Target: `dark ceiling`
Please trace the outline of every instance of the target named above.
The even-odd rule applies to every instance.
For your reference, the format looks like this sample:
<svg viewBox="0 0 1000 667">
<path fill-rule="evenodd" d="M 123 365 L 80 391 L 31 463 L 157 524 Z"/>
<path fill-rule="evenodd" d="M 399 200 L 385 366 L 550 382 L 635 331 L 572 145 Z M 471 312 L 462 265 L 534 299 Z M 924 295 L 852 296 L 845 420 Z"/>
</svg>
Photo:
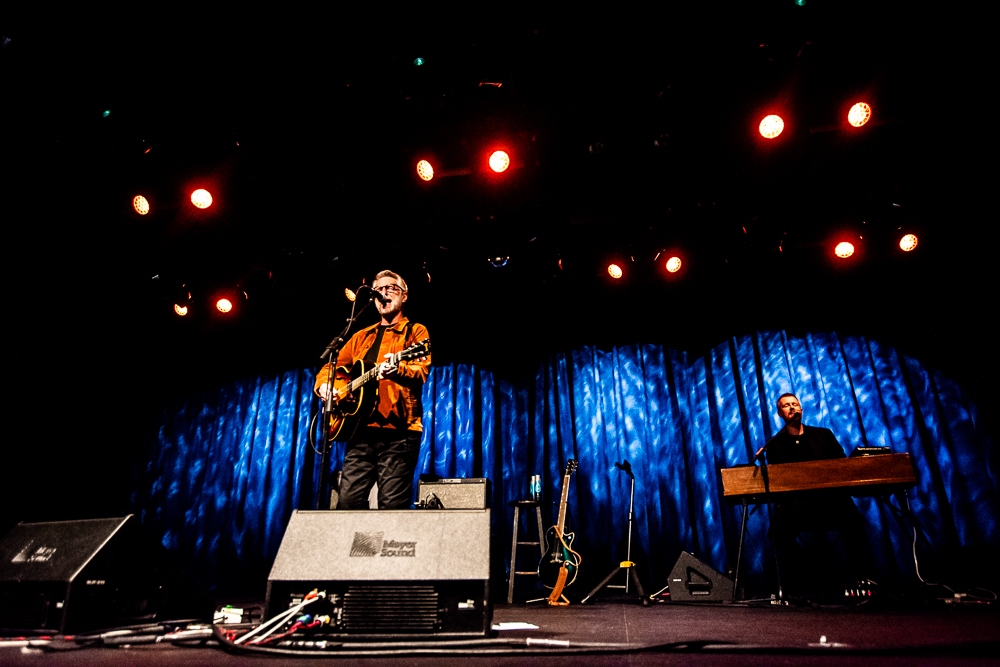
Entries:
<svg viewBox="0 0 1000 667">
<path fill-rule="evenodd" d="M 848 6 L 811 0 L 668 8 L 640 12 L 518 13 L 482 17 L 340 11 L 140 13 L 2 19 L 4 198 L 8 291 L 23 323 L 13 356 L 24 374 L 68 364 L 88 378 L 107 371 L 117 386 L 137 383 L 159 400 L 161 386 L 181 390 L 239 375 L 312 364 L 350 312 L 341 290 L 392 266 L 412 285 L 411 315 L 431 327 L 438 361 L 482 361 L 502 368 L 580 344 L 661 343 L 698 352 L 737 334 L 762 328 L 821 329 L 880 336 L 981 388 L 996 366 L 971 351 L 995 338 L 988 323 L 990 230 L 970 231 L 995 216 L 981 195 L 981 41 L 972 36 L 975 17 L 920 13 L 910 4 Z M 249 297 L 227 322 L 198 310 L 216 290 L 237 287 Z M 516 166 L 500 178 L 478 170 L 484 149 L 509 147 Z M 412 165 L 429 153 L 446 169 L 473 171 L 421 184 Z M 779 139 L 765 142 L 754 129 L 763 113 L 780 111 L 788 123 Z M 849 103 L 864 98 L 874 109 L 872 123 L 855 131 L 843 121 Z M 196 299 L 192 315 L 181 321 L 169 308 L 182 283 Z M 668 279 L 653 258 L 674 249 L 685 259 L 682 274 Z M 858 256 L 835 263 L 831 243 L 839 234 L 858 239 Z M 184 200 L 197 184 L 209 186 L 217 203 L 197 213 Z M 902 228 L 921 234 L 918 250 L 906 257 L 894 245 Z M 612 285 L 603 270 L 612 255 L 625 265 L 626 279 Z M 140 191 L 150 198 L 153 213 L 141 219 L 129 202 Z M 510 258 L 502 269 L 487 262 L 496 255 Z"/>
</svg>

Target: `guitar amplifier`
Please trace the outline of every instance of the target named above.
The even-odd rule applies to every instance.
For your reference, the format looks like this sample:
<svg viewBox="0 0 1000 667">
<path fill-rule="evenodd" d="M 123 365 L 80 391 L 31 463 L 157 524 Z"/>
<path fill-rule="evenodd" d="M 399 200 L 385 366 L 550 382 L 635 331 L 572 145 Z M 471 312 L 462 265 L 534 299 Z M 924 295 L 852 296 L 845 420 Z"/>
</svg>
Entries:
<svg viewBox="0 0 1000 667">
<path fill-rule="evenodd" d="M 351 511 L 293 511 L 268 579 L 265 616 L 270 619 L 303 601 L 305 595 L 316 588 L 326 596 L 308 609 L 308 613 L 329 615 L 334 620 L 315 635 L 336 638 L 375 639 L 437 637 L 485 637 L 491 632 L 492 608 L 489 592 L 490 560 L 490 510 L 415 511 L 411 510 Z"/>
<path fill-rule="evenodd" d="M 491 484 L 487 478 L 456 478 L 452 479 L 439 479 L 432 481 L 419 480 L 418 501 L 425 507 L 432 507 L 440 509 L 486 509 L 490 508 Z"/>
</svg>

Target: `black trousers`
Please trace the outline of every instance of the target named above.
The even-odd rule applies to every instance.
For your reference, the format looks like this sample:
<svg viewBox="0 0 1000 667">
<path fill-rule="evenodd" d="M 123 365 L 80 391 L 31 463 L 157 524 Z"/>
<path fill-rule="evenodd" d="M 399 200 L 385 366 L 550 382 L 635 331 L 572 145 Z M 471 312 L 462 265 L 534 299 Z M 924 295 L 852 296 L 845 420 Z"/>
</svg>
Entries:
<svg viewBox="0 0 1000 667">
<path fill-rule="evenodd" d="M 411 506 L 413 494 L 413 479 L 419 453 L 421 433 L 388 429 L 361 429 L 346 448 L 339 491 L 338 509 L 369 509 L 368 497 L 374 484 L 378 482 L 378 509 L 406 509 Z"/>
<path fill-rule="evenodd" d="M 847 497 L 832 495 L 824 499 L 784 501 L 776 506 L 769 535 L 776 545 L 784 588 L 792 594 L 821 601 L 826 598 L 843 599 L 845 584 L 858 581 L 871 571 L 863 519 L 852 501 Z"/>
</svg>

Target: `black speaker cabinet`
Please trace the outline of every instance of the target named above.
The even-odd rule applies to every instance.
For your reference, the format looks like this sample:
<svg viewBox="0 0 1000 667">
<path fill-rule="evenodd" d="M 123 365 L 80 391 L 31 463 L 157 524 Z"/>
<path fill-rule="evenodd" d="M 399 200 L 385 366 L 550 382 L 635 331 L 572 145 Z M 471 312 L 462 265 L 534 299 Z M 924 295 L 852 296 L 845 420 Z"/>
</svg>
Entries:
<svg viewBox="0 0 1000 667">
<path fill-rule="evenodd" d="M 452 479 L 440 479 L 432 481 L 419 480 L 418 500 L 432 505 L 431 500 L 436 499 L 440 504 L 442 509 L 486 509 L 490 507 L 489 501 L 491 492 L 489 480 L 485 478 L 456 478 Z"/>
<path fill-rule="evenodd" d="M 311 606 L 310 613 L 329 614 L 332 620 L 327 636 L 378 639 L 430 636 L 441 637 L 485 636 L 491 631 L 492 611 L 488 586 L 490 570 L 490 510 L 383 510 L 379 511 L 297 511 L 292 514 L 268 579 L 265 615 L 269 619 L 294 605 L 315 588 L 326 593 L 326 599 Z"/>
<path fill-rule="evenodd" d="M 0 541 L 0 630 L 7 632 L 39 632 L 66 633 L 118 626 L 153 617 L 161 594 L 161 586 L 148 575 L 149 561 L 137 552 L 138 531 L 137 520 L 130 516 L 115 518 L 19 524 Z"/>
<path fill-rule="evenodd" d="M 734 584 L 732 580 L 718 572 L 692 555 L 683 551 L 670 572 L 668 583 L 671 601 L 702 602 L 730 602 L 733 597 Z"/>
</svg>

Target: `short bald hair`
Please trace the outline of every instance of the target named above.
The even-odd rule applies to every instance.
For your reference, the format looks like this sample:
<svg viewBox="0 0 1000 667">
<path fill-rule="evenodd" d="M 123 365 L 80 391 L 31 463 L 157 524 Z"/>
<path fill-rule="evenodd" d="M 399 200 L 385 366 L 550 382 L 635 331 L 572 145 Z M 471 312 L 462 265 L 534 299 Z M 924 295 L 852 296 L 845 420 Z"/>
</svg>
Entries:
<svg viewBox="0 0 1000 667">
<path fill-rule="evenodd" d="M 775 406 L 777 407 L 781 400 L 786 397 L 791 397 L 795 398 L 801 405 L 801 402 L 795 394 L 790 392 L 786 392 L 781 395 L 776 399 Z"/>
</svg>

